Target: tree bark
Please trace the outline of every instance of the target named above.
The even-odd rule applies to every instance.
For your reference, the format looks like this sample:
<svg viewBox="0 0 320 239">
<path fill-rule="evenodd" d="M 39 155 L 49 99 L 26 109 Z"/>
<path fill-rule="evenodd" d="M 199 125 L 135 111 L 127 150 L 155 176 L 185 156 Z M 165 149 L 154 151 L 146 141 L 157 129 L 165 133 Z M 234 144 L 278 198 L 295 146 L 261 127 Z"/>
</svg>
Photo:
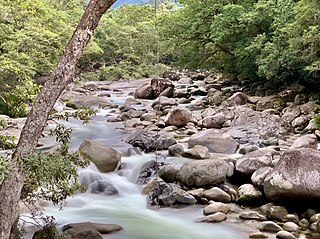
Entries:
<svg viewBox="0 0 320 239">
<path fill-rule="evenodd" d="M 46 82 L 36 99 L 23 128 L 21 134 L 17 147 L 12 157 L 11 164 L 11 169 L 9 175 L 0 186 L 0 239 L 9 239 L 11 228 L 19 214 L 18 209 L 18 203 L 26 175 L 23 169 L 23 158 L 34 150 L 46 124 L 48 117 L 58 98 L 67 85 L 73 81 L 75 73 L 76 64 L 89 41 L 93 32 L 97 26 L 101 17 L 111 6 L 117 0 L 91 0 L 88 5 L 78 25 L 66 47 L 62 56 L 56 68 L 50 77 Z"/>
</svg>

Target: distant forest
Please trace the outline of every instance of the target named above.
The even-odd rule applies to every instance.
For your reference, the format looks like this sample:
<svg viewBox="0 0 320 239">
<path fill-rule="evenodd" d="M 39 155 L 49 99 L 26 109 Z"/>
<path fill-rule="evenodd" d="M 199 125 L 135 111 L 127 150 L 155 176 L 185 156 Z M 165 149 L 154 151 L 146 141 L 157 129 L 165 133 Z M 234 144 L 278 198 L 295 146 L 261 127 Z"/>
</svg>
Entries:
<svg viewBox="0 0 320 239">
<path fill-rule="evenodd" d="M 163 72 L 169 67 L 175 69 L 198 69 L 222 72 L 225 76 L 236 80 L 245 88 L 264 92 L 268 89 L 279 90 L 292 85 L 300 89 L 314 90 L 320 88 L 320 5 L 317 0 L 182 0 L 178 3 L 174 1 L 157 1 L 157 11 L 155 15 L 154 2 L 142 0 L 125 1 L 138 5 L 122 5 L 124 1 L 118 0 L 112 9 L 102 19 L 89 46 L 84 53 L 78 65 L 78 78 L 82 80 L 102 80 L 133 79 Z M 10 110 L 8 105 L 15 106 L 18 112 L 12 114 L 23 114 L 25 101 L 31 101 L 38 88 L 32 82 L 38 77 L 50 74 L 57 62 L 84 9 L 82 0 L 14 0 L 10 1 L 0 0 L 0 70 L 1 86 L 0 113 Z"/>
</svg>

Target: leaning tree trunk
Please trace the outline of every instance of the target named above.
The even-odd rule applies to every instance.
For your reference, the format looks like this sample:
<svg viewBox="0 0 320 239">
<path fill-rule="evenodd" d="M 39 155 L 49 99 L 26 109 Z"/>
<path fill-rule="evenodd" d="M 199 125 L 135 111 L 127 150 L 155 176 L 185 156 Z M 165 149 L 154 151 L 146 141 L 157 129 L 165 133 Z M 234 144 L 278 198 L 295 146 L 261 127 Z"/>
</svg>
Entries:
<svg viewBox="0 0 320 239">
<path fill-rule="evenodd" d="M 18 207 L 21 191 L 23 186 L 26 174 L 23 169 L 23 157 L 29 153 L 35 148 L 47 121 L 49 115 L 55 103 L 60 95 L 67 85 L 73 81 L 75 74 L 75 70 L 76 64 L 89 41 L 93 32 L 97 26 L 101 17 L 111 6 L 117 0 L 91 0 L 88 5 L 74 33 L 66 47 L 64 53 L 55 70 L 47 81 L 37 97 L 25 124 L 22 130 L 18 144 L 11 161 L 11 170 L 8 176 L 0 186 L 0 239 L 9 239 L 12 226 L 19 214 Z"/>
</svg>

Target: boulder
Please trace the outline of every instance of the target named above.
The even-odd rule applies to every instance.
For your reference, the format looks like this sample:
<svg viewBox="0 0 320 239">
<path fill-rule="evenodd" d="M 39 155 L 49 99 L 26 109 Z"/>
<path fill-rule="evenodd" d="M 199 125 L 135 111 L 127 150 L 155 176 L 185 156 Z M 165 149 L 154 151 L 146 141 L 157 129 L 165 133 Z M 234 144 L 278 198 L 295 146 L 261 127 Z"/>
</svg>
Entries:
<svg viewBox="0 0 320 239">
<path fill-rule="evenodd" d="M 268 220 L 275 220 L 282 221 L 283 219 L 288 213 L 287 209 L 285 208 L 286 207 L 273 205 L 269 207 L 266 213 L 266 216 Z"/>
<path fill-rule="evenodd" d="M 299 227 L 296 223 L 292 222 L 285 222 L 282 227 L 283 227 L 284 230 L 290 232 L 294 232 L 298 230 L 299 228 Z"/>
<path fill-rule="evenodd" d="M 175 184 L 169 183 L 160 183 L 148 193 L 148 204 L 151 205 L 159 205 L 170 206 L 180 204 L 186 204 L 188 205 L 195 204 L 197 201 L 192 195 L 184 190 L 179 186 Z"/>
<path fill-rule="evenodd" d="M 211 214 L 207 216 L 203 219 L 201 221 L 203 222 L 214 223 L 223 221 L 227 219 L 227 215 L 221 212 L 217 212 L 212 214 Z"/>
<path fill-rule="evenodd" d="M 250 152 L 238 159 L 237 160 L 235 165 L 236 167 L 236 171 L 242 174 L 248 175 L 251 174 L 260 168 L 268 166 L 272 166 L 272 162 L 273 158 L 274 155 L 278 155 L 279 153 L 278 151 L 271 149 L 267 148 L 265 149 L 261 149 L 254 151 Z"/>
<path fill-rule="evenodd" d="M 110 147 L 106 145 L 103 145 L 94 141 L 88 140 L 84 140 L 81 144 L 79 148 L 79 151 L 82 156 L 88 159 L 95 164 L 99 171 L 105 173 L 114 171 L 120 165 L 121 155 L 119 152 Z"/>
<path fill-rule="evenodd" d="M 175 156 L 180 156 L 184 151 L 184 149 L 182 145 L 180 144 L 175 144 L 173 145 L 168 148 L 169 152 L 170 155 Z"/>
<path fill-rule="evenodd" d="M 160 183 L 164 183 L 164 181 L 160 178 L 154 178 L 154 179 L 150 181 L 144 186 L 142 190 L 142 194 L 146 195 L 152 190 L 157 187 Z"/>
<path fill-rule="evenodd" d="M 282 229 L 279 225 L 272 221 L 265 221 L 261 223 L 259 227 L 259 230 L 263 232 L 277 232 L 282 231 Z"/>
<path fill-rule="evenodd" d="M 296 118 L 300 116 L 301 115 L 301 111 L 299 107 L 295 105 L 291 106 L 290 106 L 284 109 L 283 108 L 282 114 L 283 112 L 282 118 L 285 122 L 290 123 Z"/>
<path fill-rule="evenodd" d="M 164 78 L 153 78 L 150 83 L 151 85 L 152 91 L 153 89 L 153 94 L 155 98 L 161 95 L 161 94 L 166 96 L 168 97 L 172 97 L 174 86 L 172 82 L 168 79 Z M 171 92 L 169 95 L 168 92 Z M 166 94 L 163 93 L 166 92 Z"/>
<path fill-rule="evenodd" d="M 287 231 L 282 230 L 278 232 L 277 231 L 276 238 L 281 239 L 296 239 L 296 237 L 291 233 Z"/>
<path fill-rule="evenodd" d="M 298 224 L 301 229 L 301 230 L 305 230 L 309 228 L 310 226 L 310 224 L 308 220 L 304 218 L 302 219 L 298 222 Z"/>
<path fill-rule="evenodd" d="M 197 145 L 192 148 L 184 150 L 184 152 L 182 154 L 183 157 L 191 158 L 196 159 L 206 159 L 210 157 L 210 155 L 207 147 L 199 145 Z"/>
<path fill-rule="evenodd" d="M 232 154 L 236 152 L 239 146 L 239 143 L 233 139 L 230 135 L 223 133 L 221 133 L 221 131 L 214 129 L 209 129 L 197 133 L 191 136 L 188 142 L 189 149 L 197 145 L 200 145 L 205 146 L 208 148 L 209 152 L 216 153 L 227 153 Z"/>
<path fill-rule="evenodd" d="M 256 110 L 258 111 L 262 111 L 270 109 L 275 109 L 277 106 L 277 100 L 274 98 L 270 97 L 266 97 L 261 99 L 256 103 Z"/>
<path fill-rule="evenodd" d="M 310 117 L 303 115 L 301 116 L 300 116 L 294 119 L 291 123 L 292 127 L 297 128 L 302 130 L 304 128 L 308 125 L 310 118 Z"/>
<path fill-rule="evenodd" d="M 107 234 L 111 233 L 116 232 L 123 229 L 122 227 L 116 224 L 108 224 L 96 223 L 85 222 L 81 223 L 74 223 L 63 226 L 62 231 L 67 235 L 71 236 L 72 239 L 98 239 L 102 238 L 101 234 Z"/>
<path fill-rule="evenodd" d="M 174 99 L 169 98 L 165 96 L 161 96 L 157 98 L 153 101 L 153 102 L 151 106 L 155 109 L 160 110 L 161 110 L 165 107 L 170 106 L 176 106 L 177 104 L 176 100 Z"/>
<path fill-rule="evenodd" d="M 118 194 L 118 192 L 117 190 L 112 184 L 105 180 L 99 180 L 90 184 L 87 191 L 90 193 L 101 194 L 106 195 L 106 196 Z"/>
<path fill-rule="evenodd" d="M 297 224 L 299 222 L 299 218 L 297 214 L 288 214 L 284 216 L 282 220 L 284 222 L 293 222 Z"/>
<path fill-rule="evenodd" d="M 267 218 L 263 215 L 253 211 L 244 211 L 239 214 L 239 218 L 246 220 L 252 220 L 261 221 L 265 221 L 266 219 Z"/>
<path fill-rule="evenodd" d="M 208 199 L 209 200 L 211 200 L 219 202 L 227 202 L 225 203 L 231 202 L 231 196 L 229 194 L 218 187 L 214 187 L 212 188 L 204 191 L 204 197 Z"/>
<path fill-rule="evenodd" d="M 307 115 L 316 115 L 314 114 L 319 113 L 320 109 L 320 105 L 319 105 L 312 101 L 310 101 L 302 105 L 300 105 L 300 109 L 302 114 Z"/>
<path fill-rule="evenodd" d="M 235 93 L 230 97 L 226 100 L 227 105 L 230 106 L 244 105 L 245 104 L 248 102 L 248 96 L 241 92 L 237 92 Z"/>
<path fill-rule="evenodd" d="M 193 187 L 199 188 L 200 187 L 217 186 L 225 181 L 228 168 L 228 164 L 222 160 L 199 160 L 186 163 L 181 167 L 177 175 L 177 179 L 183 184 L 188 187 L 192 188 Z"/>
<path fill-rule="evenodd" d="M 139 184 L 144 184 L 148 183 L 153 176 L 155 176 L 158 171 L 159 171 L 160 165 L 163 165 L 163 162 L 158 163 L 154 160 L 150 160 L 142 165 L 136 183 Z"/>
<path fill-rule="evenodd" d="M 65 99 L 67 102 L 66 106 L 71 108 L 76 109 L 83 107 L 94 108 L 94 107 L 101 108 L 109 107 L 111 104 L 103 98 L 101 97 L 90 95 L 73 95 L 72 98 L 65 98 Z"/>
<path fill-rule="evenodd" d="M 135 147 L 139 147 L 140 148 L 145 152 L 151 152 L 156 150 L 163 150 L 168 149 L 168 148 L 176 143 L 175 139 L 169 134 L 165 132 L 157 132 L 145 130 L 141 130 L 134 133 L 125 139 L 125 142 L 129 143 Z"/>
<path fill-rule="evenodd" d="M 197 188 L 199 189 L 195 189 L 187 191 L 189 193 L 193 196 L 198 200 L 202 198 L 204 194 L 204 191 L 206 191 L 202 188 Z"/>
<path fill-rule="evenodd" d="M 202 121 L 202 126 L 206 128 L 215 128 L 220 129 L 228 119 L 222 112 L 221 112 L 214 115 L 205 117 Z"/>
<path fill-rule="evenodd" d="M 259 149 L 256 145 L 245 145 L 243 146 L 239 149 L 239 153 L 244 155 L 250 152 L 251 152 L 255 151 Z"/>
<path fill-rule="evenodd" d="M 143 104 L 139 101 L 133 98 L 129 98 L 131 97 L 127 98 L 123 106 L 123 110 L 125 110 L 134 109 L 134 105 L 135 106 Z"/>
<path fill-rule="evenodd" d="M 251 182 L 252 180 L 253 185 L 259 188 L 263 188 L 263 184 L 265 180 L 265 179 L 272 169 L 271 167 L 267 166 L 268 167 L 264 167 L 260 168 L 253 173 L 251 177 Z"/>
<path fill-rule="evenodd" d="M 157 119 L 157 115 L 153 112 L 148 112 L 146 113 L 145 113 L 140 116 L 140 120 L 143 121 L 152 121 Z"/>
<path fill-rule="evenodd" d="M 205 207 L 202 214 L 207 215 L 213 214 L 219 212 L 226 214 L 231 210 L 231 206 L 229 204 L 225 204 L 220 202 L 212 202 L 212 203 Z"/>
<path fill-rule="evenodd" d="M 150 83 L 145 84 L 135 90 L 134 95 L 135 99 L 154 99 L 161 95 L 162 93 L 167 96 L 170 97 L 172 96 L 174 87 L 171 81 L 167 79 L 159 78 L 153 78 Z"/>
<path fill-rule="evenodd" d="M 220 91 L 214 88 L 211 88 L 208 93 L 207 96 L 207 103 L 211 105 L 217 105 L 221 104 L 221 103 L 223 100 L 223 93 Z"/>
<path fill-rule="evenodd" d="M 268 238 L 268 235 L 265 234 L 261 232 L 254 232 L 249 234 L 249 238 L 258 239 L 264 239 Z"/>
<path fill-rule="evenodd" d="M 171 125 L 180 127 L 185 125 L 193 120 L 193 116 L 191 111 L 190 110 L 185 108 L 184 108 L 179 107 L 171 109 L 171 110 L 167 116 L 166 120 L 165 121 L 166 125 Z"/>
<path fill-rule="evenodd" d="M 229 128 L 224 131 L 241 144 L 251 144 L 256 145 L 260 147 L 265 147 L 271 145 L 278 145 L 279 141 L 280 133 L 284 132 L 291 127 L 288 125 L 278 116 L 262 112 L 255 111 L 251 109 L 246 106 L 239 106 L 232 109 L 235 116 L 231 123 Z"/>
<path fill-rule="evenodd" d="M 290 149 L 305 148 L 310 148 L 316 150 L 317 150 L 318 144 L 316 135 L 312 134 L 306 134 L 308 135 L 304 135 L 296 139 L 290 147 Z"/>
<path fill-rule="evenodd" d="M 89 185 L 96 181 L 101 180 L 102 180 L 102 175 L 96 172 L 81 171 L 79 174 L 78 180 L 79 184 L 85 187 L 85 189 L 87 189 Z"/>
<path fill-rule="evenodd" d="M 238 199 L 238 203 L 242 203 L 244 204 L 251 203 L 255 203 L 262 199 L 262 193 L 252 185 L 250 184 L 243 184 L 238 188 L 238 192 L 239 196 Z"/>
<path fill-rule="evenodd" d="M 180 169 L 176 166 L 172 165 L 165 165 L 159 170 L 158 175 L 161 179 L 162 179 L 167 183 L 172 183 L 176 180 L 176 176 L 179 170 Z"/>
<path fill-rule="evenodd" d="M 266 178 L 264 184 L 264 191 L 267 198 L 274 200 L 320 200 L 320 173 L 318 169 L 320 168 L 320 152 L 312 149 L 300 148 L 302 149 L 294 149 L 284 152 L 276 166 L 269 174 Z"/>
<path fill-rule="evenodd" d="M 182 84 L 189 85 L 193 83 L 192 79 L 189 77 L 183 77 L 177 81 L 179 82 L 177 83 Z"/>
<path fill-rule="evenodd" d="M 306 103 L 307 99 L 306 95 L 304 94 L 298 94 L 294 97 L 294 101 L 293 101 L 295 105 L 300 105 Z"/>
</svg>

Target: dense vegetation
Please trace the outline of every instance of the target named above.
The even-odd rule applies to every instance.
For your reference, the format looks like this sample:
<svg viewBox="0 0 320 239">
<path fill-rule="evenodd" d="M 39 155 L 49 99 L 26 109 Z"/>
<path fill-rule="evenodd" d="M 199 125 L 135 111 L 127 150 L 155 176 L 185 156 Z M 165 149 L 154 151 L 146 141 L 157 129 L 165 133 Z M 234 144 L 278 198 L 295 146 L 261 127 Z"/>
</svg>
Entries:
<svg viewBox="0 0 320 239">
<path fill-rule="evenodd" d="M 200 2 L 195 0 L 183 0 L 179 6 L 172 2 L 158 2 L 156 17 L 152 5 L 127 5 L 114 9 L 104 16 L 89 47 L 84 54 L 78 66 L 81 80 L 113 80 L 121 78 L 133 78 L 142 77 L 161 72 L 165 69 L 164 64 L 178 68 L 217 70 L 237 79 L 249 89 L 254 89 L 258 86 L 264 86 L 263 90 L 267 88 L 279 88 L 296 83 L 312 88 L 319 85 L 320 61 L 320 6 L 316 0 L 204 0 Z M 63 48 L 83 10 L 84 1 L 78 0 L 65 1 L 61 0 L 0 0 L 0 113 L 6 113 L 13 117 L 25 115 L 27 110 L 26 104 L 30 102 L 39 89 L 32 83 L 36 77 L 50 74 L 63 50 Z M 22 87 L 12 88 L 18 84 Z"/>
</svg>

